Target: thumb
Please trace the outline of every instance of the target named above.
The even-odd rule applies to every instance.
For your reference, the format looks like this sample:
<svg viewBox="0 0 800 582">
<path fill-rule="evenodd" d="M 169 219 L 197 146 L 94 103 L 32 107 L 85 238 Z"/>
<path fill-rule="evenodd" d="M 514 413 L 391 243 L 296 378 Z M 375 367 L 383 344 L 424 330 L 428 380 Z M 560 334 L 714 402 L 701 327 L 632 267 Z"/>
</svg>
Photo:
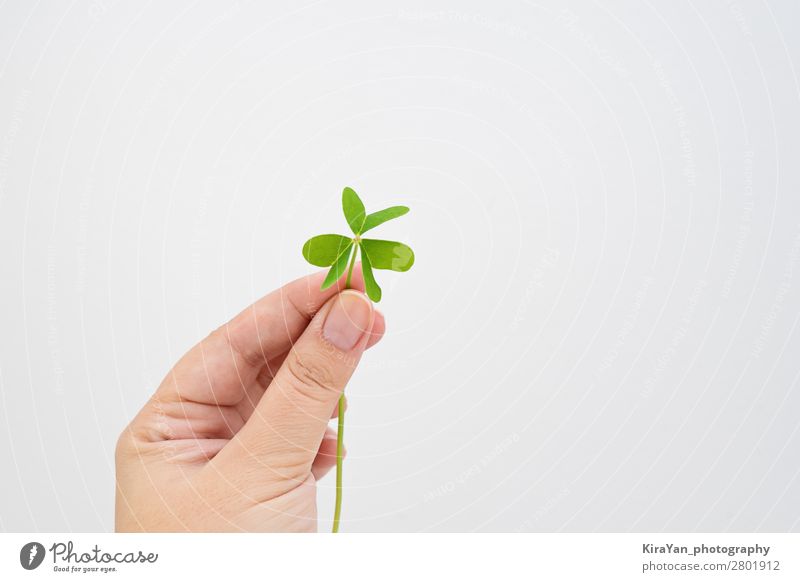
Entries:
<svg viewBox="0 0 800 582">
<path fill-rule="evenodd" d="M 318 312 L 290 351 L 247 423 L 215 459 L 217 463 L 236 463 L 236 469 L 231 474 L 261 483 L 295 481 L 302 482 L 309 474 L 332 413 L 366 346 L 374 316 L 373 305 L 363 293 L 347 290 L 334 297 Z"/>
</svg>

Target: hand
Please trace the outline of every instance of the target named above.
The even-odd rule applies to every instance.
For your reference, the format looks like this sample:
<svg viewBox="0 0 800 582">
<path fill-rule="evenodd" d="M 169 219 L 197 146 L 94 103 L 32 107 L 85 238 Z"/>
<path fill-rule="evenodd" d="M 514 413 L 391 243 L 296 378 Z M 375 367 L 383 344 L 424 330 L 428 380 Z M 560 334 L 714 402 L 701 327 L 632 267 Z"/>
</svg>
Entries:
<svg viewBox="0 0 800 582">
<path fill-rule="evenodd" d="M 353 275 L 353 290 L 339 291 L 336 286 L 320 292 L 324 273 L 299 279 L 265 297 L 216 330 L 183 356 L 119 438 L 116 453 L 117 488 L 116 503 L 116 531 L 317 531 L 316 481 L 335 465 L 336 433 L 328 427 L 328 420 L 337 414 L 337 401 L 365 349 L 379 341 L 385 329 L 384 319 L 364 295 L 360 270 Z"/>
</svg>

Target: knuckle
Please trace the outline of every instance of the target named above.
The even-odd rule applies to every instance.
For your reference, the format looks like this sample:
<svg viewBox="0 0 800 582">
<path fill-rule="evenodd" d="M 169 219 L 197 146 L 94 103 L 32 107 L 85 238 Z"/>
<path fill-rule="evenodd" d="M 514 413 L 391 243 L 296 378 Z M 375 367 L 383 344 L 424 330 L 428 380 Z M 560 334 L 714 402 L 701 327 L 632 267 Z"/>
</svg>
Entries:
<svg viewBox="0 0 800 582">
<path fill-rule="evenodd" d="M 309 470 L 309 462 L 305 455 L 300 451 L 293 451 L 271 457 L 270 462 L 270 470 L 283 481 L 287 482 L 302 481 Z"/>
<path fill-rule="evenodd" d="M 265 362 L 265 355 L 258 350 L 254 351 L 248 350 L 241 345 L 241 342 L 236 339 L 236 334 L 232 332 L 231 323 L 226 323 L 210 332 L 204 341 L 207 345 L 212 346 L 219 345 L 226 346 L 232 355 L 237 358 L 246 366 L 256 368 L 263 366 Z"/>
<path fill-rule="evenodd" d="M 295 388 L 300 393 L 316 400 L 328 400 L 334 396 L 338 396 L 340 389 L 329 359 L 323 356 L 302 354 L 287 358 L 287 367 Z"/>
</svg>

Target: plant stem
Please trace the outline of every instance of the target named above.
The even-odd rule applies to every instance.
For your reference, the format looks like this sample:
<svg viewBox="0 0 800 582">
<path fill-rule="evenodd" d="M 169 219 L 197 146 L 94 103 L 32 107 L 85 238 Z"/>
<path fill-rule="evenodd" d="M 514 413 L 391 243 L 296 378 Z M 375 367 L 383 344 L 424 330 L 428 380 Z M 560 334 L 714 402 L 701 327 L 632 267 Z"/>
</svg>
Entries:
<svg viewBox="0 0 800 582">
<path fill-rule="evenodd" d="M 337 533 L 339 529 L 339 525 L 341 512 L 342 496 L 342 470 L 343 460 L 342 456 L 344 423 L 344 418 L 345 398 L 343 394 L 339 397 L 338 406 L 337 446 L 336 456 L 336 491 L 335 510 L 332 531 L 332 533 Z"/>
<path fill-rule="evenodd" d="M 336 457 L 336 488 L 335 509 L 333 522 L 332 533 L 337 533 L 339 529 L 342 502 L 343 448 L 345 402 L 344 393 L 339 397 L 338 406 L 337 440 Z M 355 261 L 359 246 L 356 241 L 353 249 L 353 253 L 348 267 L 348 271 L 345 284 L 345 288 L 350 288 L 350 284 Z"/>
<path fill-rule="evenodd" d="M 353 246 L 353 251 L 348 267 L 348 271 L 345 284 L 345 289 L 350 288 L 350 284 L 355 261 L 359 246 L 359 242 L 355 242 Z"/>
</svg>

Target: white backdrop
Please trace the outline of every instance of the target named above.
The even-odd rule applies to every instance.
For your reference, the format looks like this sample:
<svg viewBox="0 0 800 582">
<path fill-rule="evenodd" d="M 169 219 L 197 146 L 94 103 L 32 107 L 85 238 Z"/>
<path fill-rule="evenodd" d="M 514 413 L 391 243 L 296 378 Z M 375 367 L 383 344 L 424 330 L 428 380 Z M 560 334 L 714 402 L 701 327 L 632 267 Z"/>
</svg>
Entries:
<svg viewBox="0 0 800 582">
<path fill-rule="evenodd" d="M 387 337 L 366 357 L 349 388 L 343 531 L 549 531 L 800 530 L 799 424 L 800 210 L 799 10 L 794 2 L 456 2 L 270 2 L 9 2 L 0 7 L 0 284 L 0 529 L 88 531 L 113 528 L 113 450 L 116 437 L 182 352 L 256 298 L 309 270 L 299 252 L 306 237 L 343 229 L 339 198 L 343 185 L 353 186 L 372 209 L 403 202 L 413 210 L 382 233 L 412 245 L 418 260 L 409 274 L 383 274 Z M 331 519 L 333 478 L 320 483 L 321 518 Z"/>
</svg>

